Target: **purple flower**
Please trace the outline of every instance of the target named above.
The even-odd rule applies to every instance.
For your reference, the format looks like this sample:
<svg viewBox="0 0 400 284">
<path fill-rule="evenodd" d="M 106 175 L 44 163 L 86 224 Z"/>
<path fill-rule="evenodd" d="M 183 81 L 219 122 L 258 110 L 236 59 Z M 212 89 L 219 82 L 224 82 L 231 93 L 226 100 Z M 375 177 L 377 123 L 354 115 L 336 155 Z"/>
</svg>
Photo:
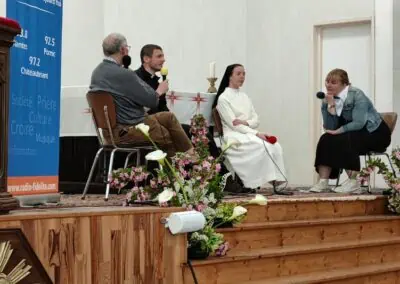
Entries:
<svg viewBox="0 0 400 284">
<path fill-rule="evenodd" d="M 220 246 L 219 246 L 215 252 L 215 255 L 218 256 L 222 256 L 226 255 L 226 254 L 229 249 L 229 243 L 227 242 L 222 243 Z"/>
</svg>

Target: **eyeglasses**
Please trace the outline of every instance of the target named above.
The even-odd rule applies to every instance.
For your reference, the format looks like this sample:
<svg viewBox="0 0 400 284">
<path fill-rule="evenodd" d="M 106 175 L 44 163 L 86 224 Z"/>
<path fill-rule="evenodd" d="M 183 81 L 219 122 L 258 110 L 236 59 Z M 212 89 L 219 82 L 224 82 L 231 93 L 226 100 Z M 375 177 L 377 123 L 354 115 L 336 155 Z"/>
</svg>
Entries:
<svg viewBox="0 0 400 284">
<path fill-rule="evenodd" d="M 131 46 L 129 45 L 124 46 L 128 49 L 128 52 L 131 48 Z"/>
</svg>

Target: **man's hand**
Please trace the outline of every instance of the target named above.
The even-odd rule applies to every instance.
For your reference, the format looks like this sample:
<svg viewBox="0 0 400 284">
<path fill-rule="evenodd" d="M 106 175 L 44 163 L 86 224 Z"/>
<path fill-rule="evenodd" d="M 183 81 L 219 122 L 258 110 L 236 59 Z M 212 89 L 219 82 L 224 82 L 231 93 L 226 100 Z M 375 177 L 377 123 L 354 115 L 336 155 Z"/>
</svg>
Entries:
<svg viewBox="0 0 400 284">
<path fill-rule="evenodd" d="M 234 127 L 235 126 L 239 125 L 241 124 L 246 126 L 250 126 L 249 125 L 246 121 L 238 119 L 234 119 L 232 123 Z"/>
<path fill-rule="evenodd" d="M 169 84 L 168 80 L 165 80 L 161 82 L 158 87 L 156 91 L 159 95 L 160 96 L 167 93 L 169 89 Z"/>
</svg>

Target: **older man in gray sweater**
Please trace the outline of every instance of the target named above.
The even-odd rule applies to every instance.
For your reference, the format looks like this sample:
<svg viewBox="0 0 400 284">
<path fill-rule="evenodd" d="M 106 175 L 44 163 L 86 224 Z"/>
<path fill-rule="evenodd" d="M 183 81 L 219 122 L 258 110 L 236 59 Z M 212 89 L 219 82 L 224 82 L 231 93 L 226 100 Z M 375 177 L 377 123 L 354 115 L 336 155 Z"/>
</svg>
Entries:
<svg viewBox="0 0 400 284">
<path fill-rule="evenodd" d="M 104 60 L 95 69 L 92 74 L 90 88 L 90 92 L 96 92 L 101 91 L 110 93 L 113 97 L 116 108 L 117 127 L 112 131 L 118 143 L 126 143 L 145 142 L 145 136 L 133 127 L 142 122 L 150 126 L 149 133 L 153 140 L 171 157 L 177 152 L 188 152 L 194 155 L 194 150 L 191 142 L 186 135 L 180 124 L 173 113 L 169 112 L 163 112 L 152 115 L 147 115 L 143 107 L 156 108 L 158 104 L 159 96 L 168 92 L 168 81 L 162 81 L 156 91 L 154 90 L 137 76 L 135 72 L 129 69 L 122 68 L 122 61 L 123 57 L 128 55 L 129 49 L 126 38 L 122 35 L 117 33 L 112 33 L 105 38 L 103 42 L 103 52 L 105 56 Z"/>
</svg>

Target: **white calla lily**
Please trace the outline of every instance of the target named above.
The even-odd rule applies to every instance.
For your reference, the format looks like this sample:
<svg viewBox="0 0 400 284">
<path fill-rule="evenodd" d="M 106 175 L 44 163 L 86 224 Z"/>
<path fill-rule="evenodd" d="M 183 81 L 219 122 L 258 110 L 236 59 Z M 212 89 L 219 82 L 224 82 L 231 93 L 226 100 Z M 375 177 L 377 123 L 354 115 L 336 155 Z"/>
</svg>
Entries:
<svg viewBox="0 0 400 284">
<path fill-rule="evenodd" d="M 156 150 L 156 151 L 151 152 L 146 155 L 145 158 L 146 160 L 151 161 L 157 161 L 162 165 L 164 165 L 164 159 L 166 158 L 167 154 L 164 152 L 160 150 Z"/>
<path fill-rule="evenodd" d="M 231 147 L 236 147 L 240 145 L 241 144 L 240 141 L 235 138 L 228 138 L 226 142 L 222 147 L 222 151 L 224 151 Z"/>
<path fill-rule="evenodd" d="M 267 198 L 260 194 L 256 194 L 256 195 L 253 199 L 248 202 L 249 204 L 266 205 L 267 205 Z"/>
<path fill-rule="evenodd" d="M 240 216 L 241 216 L 247 213 L 247 209 L 241 206 L 236 206 L 233 211 L 233 213 L 231 217 L 230 216 L 230 220 L 233 220 Z"/>
<path fill-rule="evenodd" d="M 174 195 L 173 191 L 170 189 L 165 189 L 164 191 L 160 193 L 157 197 L 157 199 L 159 203 L 160 204 L 168 202 Z"/>
<path fill-rule="evenodd" d="M 138 130 L 142 132 L 145 136 L 149 137 L 149 128 L 151 128 L 147 125 L 143 123 L 139 123 L 141 124 L 138 124 L 134 127 Z"/>
</svg>

